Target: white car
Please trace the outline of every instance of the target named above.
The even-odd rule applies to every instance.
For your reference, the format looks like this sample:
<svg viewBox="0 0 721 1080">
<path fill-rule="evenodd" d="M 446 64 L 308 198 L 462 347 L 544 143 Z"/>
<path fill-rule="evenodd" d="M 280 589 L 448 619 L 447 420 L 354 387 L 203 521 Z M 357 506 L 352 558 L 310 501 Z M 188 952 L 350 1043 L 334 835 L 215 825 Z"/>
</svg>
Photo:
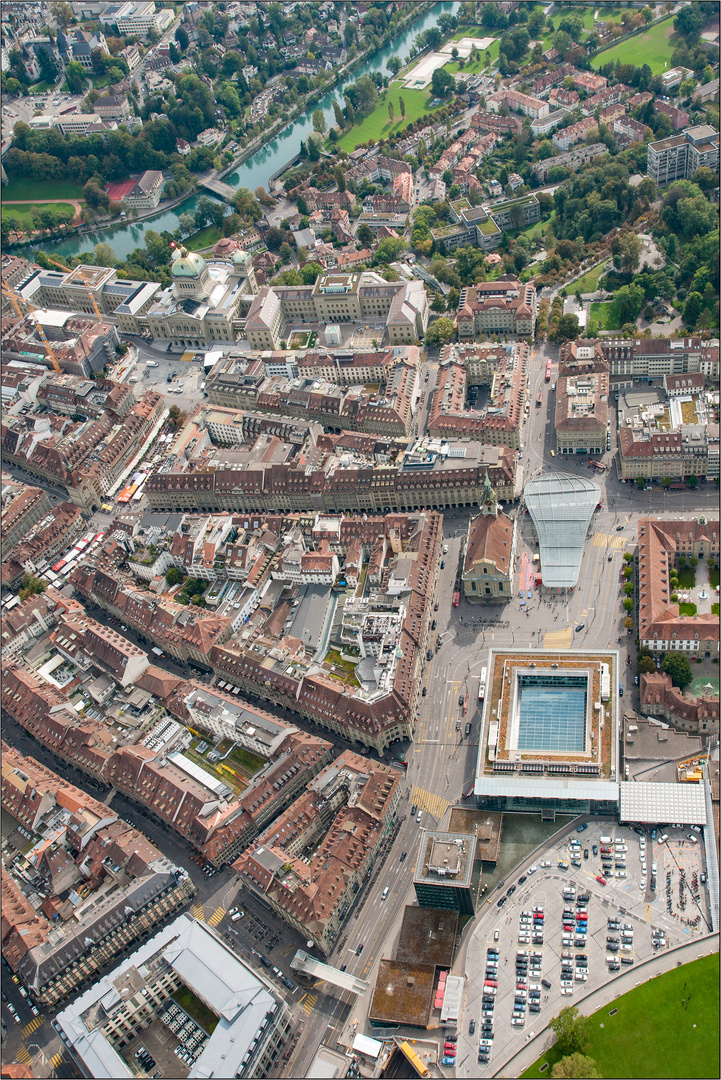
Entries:
<svg viewBox="0 0 721 1080">
<path fill-rule="evenodd" d="M 615 874 L 616 878 L 622 879 L 627 877 L 627 871 L 622 869 L 618 869 L 620 870 L 616 870 Z"/>
<path fill-rule="evenodd" d="M 534 873 L 538 870 L 538 866 L 534 865 L 533 865 L 526 870 L 526 875 L 528 876 Z"/>
<path fill-rule="evenodd" d="M 564 996 L 568 996 L 573 994 L 573 988 L 571 984 L 567 986 L 562 986 L 561 993 Z"/>
<path fill-rule="evenodd" d="M 539 865 L 543 868 L 548 868 L 552 866 L 553 865 L 551 861 L 542 861 Z"/>
<path fill-rule="evenodd" d="M 575 981 L 582 982 L 587 981 L 588 977 L 587 973 L 584 973 L 578 970 L 577 970 L 575 974 Z"/>
</svg>

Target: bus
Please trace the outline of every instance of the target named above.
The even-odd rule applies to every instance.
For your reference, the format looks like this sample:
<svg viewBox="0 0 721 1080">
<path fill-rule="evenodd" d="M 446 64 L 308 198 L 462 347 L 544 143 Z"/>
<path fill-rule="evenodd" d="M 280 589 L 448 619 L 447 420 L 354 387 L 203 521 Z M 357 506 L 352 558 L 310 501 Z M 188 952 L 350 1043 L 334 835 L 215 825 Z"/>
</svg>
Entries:
<svg viewBox="0 0 721 1080">
<path fill-rule="evenodd" d="M 56 563 L 52 566 L 52 570 L 55 574 L 59 574 L 65 565 L 67 560 L 63 558 Z"/>
<path fill-rule="evenodd" d="M 539 392 L 536 401 L 536 407 L 541 407 L 542 405 L 543 400 L 543 396 L 541 392 Z"/>
<path fill-rule="evenodd" d="M 479 701 L 483 701 L 485 697 L 487 677 L 487 667 L 484 666 L 482 669 L 480 678 L 478 698 Z"/>
<path fill-rule="evenodd" d="M 460 592 L 456 591 L 453 595 L 452 606 L 454 607 L 458 607 L 460 602 Z"/>
<path fill-rule="evenodd" d="M 607 468 L 606 464 L 600 461 L 593 459 L 589 460 L 590 465 L 597 469 L 599 471 L 605 471 Z"/>
<path fill-rule="evenodd" d="M 551 376 L 552 360 L 549 358 L 547 361 L 545 373 L 545 382 L 550 382 Z"/>
</svg>

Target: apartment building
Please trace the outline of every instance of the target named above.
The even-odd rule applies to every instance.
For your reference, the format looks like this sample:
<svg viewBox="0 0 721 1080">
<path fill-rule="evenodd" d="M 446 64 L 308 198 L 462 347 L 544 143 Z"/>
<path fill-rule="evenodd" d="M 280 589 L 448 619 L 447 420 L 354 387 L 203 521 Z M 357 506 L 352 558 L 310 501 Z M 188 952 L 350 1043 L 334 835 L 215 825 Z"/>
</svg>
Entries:
<svg viewBox="0 0 721 1080">
<path fill-rule="evenodd" d="M 545 183 L 551 170 L 556 167 L 568 168 L 573 171 L 577 171 L 586 163 L 609 153 L 608 148 L 602 143 L 595 143 L 589 146 L 579 146 L 564 153 L 547 158 L 532 165 L 533 171 L 541 183 Z"/>
<path fill-rule="evenodd" d="M 2 808 L 16 819 L 33 839 L 25 858 L 10 856 L 2 868 L 3 956 L 37 1001 L 51 1007 L 84 984 L 92 981 L 109 961 L 187 902 L 196 890 L 187 872 L 171 862 L 136 830 L 120 820 L 114 811 L 61 778 L 40 763 L 3 743 Z"/>
<path fill-rule="evenodd" d="M 519 450 L 525 391 L 525 375 L 529 352 L 528 344 L 517 343 L 512 345 L 449 345 L 444 351 L 436 382 L 428 418 L 428 431 L 431 436 L 443 438 L 451 437 L 476 440 L 488 445 L 507 446 L 514 450 Z M 466 399 L 469 386 L 490 385 L 490 399 L 484 411 L 467 408 Z"/>
<path fill-rule="evenodd" d="M 484 340 L 491 336 L 500 334 L 516 337 L 533 338 L 536 312 L 536 291 L 532 284 L 524 285 L 509 275 L 494 282 L 487 282 L 461 290 L 457 315 L 457 325 L 459 340 L 478 338 Z"/>
<path fill-rule="evenodd" d="M 280 1056 L 291 1032 L 291 1010 L 269 981 L 252 970 L 212 927 L 184 913 L 140 945 L 63 1010 L 52 1023 L 64 1047 L 82 1075 L 128 1077 L 137 1076 L 138 1064 L 130 1049 L 138 1036 L 162 1040 L 164 1045 L 178 1044 L 174 1031 L 180 1018 L 195 1047 L 190 1075 L 269 1076 L 278 1068 Z M 189 998 L 200 1001 L 213 1019 L 202 1026 L 176 1002 Z M 179 1063 L 178 1070 L 189 1071 Z"/>
<path fill-rule="evenodd" d="M 486 97 L 486 108 L 490 113 L 498 112 L 501 106 L 505 106 L 512 111 L 520 113 L 534 119 L 545 117 L 549 112 L 549 104 L 541 99 L 526 95 L 515 90 L 502 88 L 498 91 Z"/>
<path fill-rule="evenodd" d="M 11 556 L 14 550 L 35 524 L 46 517 L 52 511 L 49 497 L 43 489 L 14 482 L 4 475 L 2 485 L 2 512 L 1 516 L 2 550 L 3 561 Z"/>
<path fill-rule="evenodd" d="M 581 142 L 589 133 L 597 133 L 598 128 L 596 120 L 590 116 L 580 121 L 554 133 L 552 141 L 557 150 L 566 151 L 576 143 Z"/>
<path fill-rule="evenodd" d="M 697 522 L 646 518 L 639 520 L 637 605 L 640 643 L 655 653 L 673 651 L 685 653 L 690 659 L 694 657 L 717 659 L 719 655 L 719 619 L 710 612 L 686 617 L 680 614 L 678 603 L 671 600 L 670 573 L 679 558 L 705 560 L 710 557 L 719 559 L 719 521 L 702 517 Z"/>
<path fill-rule="evenodd" d="M 579 346 L 574 350 L 568 350 L 563 361 L 560 361 L 556 390 L 554 428 L 557 454 L 603 454 L 606 447 L 606 436 L 609 420 L 609 363 L 597 354 L 593 346 Z"/>
<path fill-rule="evenodd" d="M 719 379 L 719 346 L 702 340 L 698 337 L 675 339 L 603 339 L 600 344 L 603 354 L 610 364 L 610 374 L 614 379 L 614 388 L 631 386 L 637 381 L 655 382 L 669 375 L 681 375 L 700 372 L 710 379 Z"/>
<path fill-rule="evenodd" d="M 679 135 L 648 144 L 648 174 L 658 186 L 664 185 L 680 179 L 691 179 L 699 167 L 707 167 L 716 172 L 719 167 L 719 142 L 718 133 L 709 125 L 704 124 L 691 127 Z"/>
</svg>

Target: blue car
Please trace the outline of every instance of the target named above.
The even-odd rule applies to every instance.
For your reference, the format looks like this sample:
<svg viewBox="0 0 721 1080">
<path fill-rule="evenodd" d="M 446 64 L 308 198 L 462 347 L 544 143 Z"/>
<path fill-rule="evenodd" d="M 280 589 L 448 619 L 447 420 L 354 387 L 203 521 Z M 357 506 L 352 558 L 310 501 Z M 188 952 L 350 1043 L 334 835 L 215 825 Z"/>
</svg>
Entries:
<svg viewBox="0 0 721 1080">
<path fill-rule="evenodd" d="M 455 1057 L 444 1056 L 441 1060 L 441 1064 L 447 1066 L 451 1066 L 455 1064 Z"/>
<path fill-rule="evenodd" d="M 582 832 L 588 828 L 588 826 L 585 822 L 577 827 L 577 831 L 578 833 Z"/>
</svg>

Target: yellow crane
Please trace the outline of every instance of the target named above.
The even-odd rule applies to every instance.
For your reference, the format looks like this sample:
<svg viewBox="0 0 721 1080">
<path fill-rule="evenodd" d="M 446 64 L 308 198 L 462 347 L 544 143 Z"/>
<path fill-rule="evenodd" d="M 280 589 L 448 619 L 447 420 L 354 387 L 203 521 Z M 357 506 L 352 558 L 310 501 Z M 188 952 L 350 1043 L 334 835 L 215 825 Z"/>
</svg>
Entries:
<svg viewBox="0 0 721 1080">
<path fill-rule="evenodd" d="M 3 285 L 2 290 L 9 298 L 19 317 L 23 318 L 19 303 L 20 299 L 26 306 L 29 313 L 35 313 L 36 309 L 26 298 L 20 297 L 8 285 Z M 47 353 L 52 363 L 53 368 L 57 374 L 61 374 L 62 370 L 52 347 L 38 318 L 35 323 L 38 334 L 47 349 Z"/>
<path fill-rule="evenodd" d="M 102 321 L 102 313 L 94 297 L 91 286 L 81 266 L 78 266 L 77 269 L 82 279 L 84 285 L 89 295 L 93 309 L 99 321 Z M 67 272 L 73 272 L 70 268 L 46 255 L 49 262 L 61 269 Z"/>
</svg>

